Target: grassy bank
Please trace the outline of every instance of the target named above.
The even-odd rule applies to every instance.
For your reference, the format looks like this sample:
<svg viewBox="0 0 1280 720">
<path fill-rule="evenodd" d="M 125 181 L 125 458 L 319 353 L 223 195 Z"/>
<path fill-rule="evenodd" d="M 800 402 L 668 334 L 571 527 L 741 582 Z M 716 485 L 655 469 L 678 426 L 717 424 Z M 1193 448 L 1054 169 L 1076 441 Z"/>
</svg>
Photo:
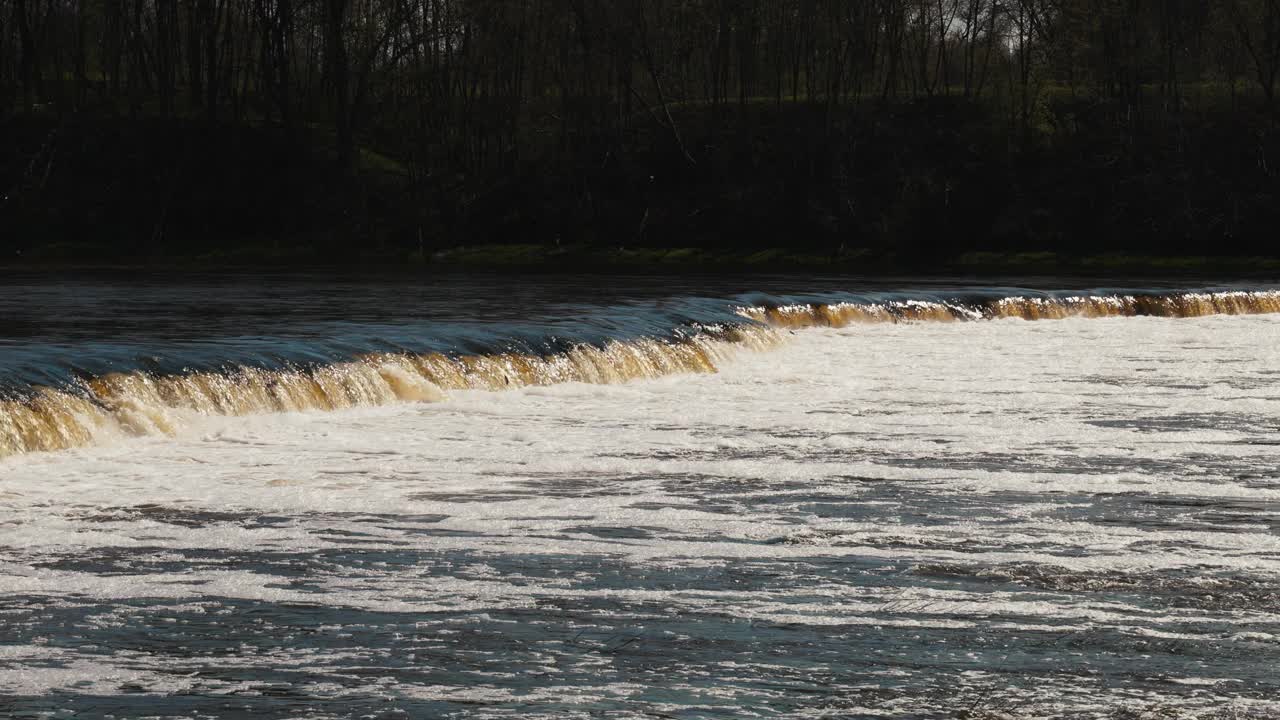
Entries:
<svg viewBox="0 0 1280 720">
<path fill-rule="evenodd" d="M 23 271 L 112 270 L 183 273 L 190 272 L 259 270 L 276 271 L 362 271 L 418 274 L 461 273 L 728 274 L 819 274 L 861 276 L 962 276 L 985 277 L 1042 276 L 1114 279 L 1152 278 L 1221 280 L 1225 278 L 1253 279 L 1262 282 L 1280 281 L 1280 257 L 1098 255 L 1066 255 L 1054 253 L 972 252 L 945 258 L 924 258 L 860 249 L 830 255 L 776 248 L 745 251 L 722 251 L 699 248 L 604 248 L 582 245 L 487 244 L 463 246 L 401 256 L 377 252 L 351 256 L 340 264 L 308 247 L 250 247 L 231 252 L 159 259 L 86 260 L 74 247 L 64 254 L 38 255 L 0 262 L 0 269 Z"/>
</svg>

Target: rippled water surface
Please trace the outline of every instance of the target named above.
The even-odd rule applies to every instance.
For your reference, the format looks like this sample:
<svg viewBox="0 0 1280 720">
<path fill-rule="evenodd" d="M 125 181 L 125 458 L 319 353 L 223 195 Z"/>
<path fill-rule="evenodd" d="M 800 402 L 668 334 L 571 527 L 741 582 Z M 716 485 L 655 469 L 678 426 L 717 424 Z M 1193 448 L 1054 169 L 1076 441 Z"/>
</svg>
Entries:
<svg viewBox="0 0 1280 720">
<path fill-rule="evenodd" d="M 774 331 L 780 341 L 766 347 L 725 344 L 713 373 L 677 372 L 613 384 L 570 382 L 496 390 L 452 389 L 443 400 L 229 417 L 190 413 L 167 431 L 0 459 L 0 716 L 217 718 L 1080 717 L 1280 718 L 1280 314 L 1232 316 L 902 321 Z M 1037 296 L 1036 291 L 929 282 L 872 287 L 846 281 L 781 278 L 742 282 L 497 278 L 487 281 L 284 280 L 244 277 L 179 282 L 12 279 L 0 294 L 0 374 L 14 394 L 112 372 L 181 373 L 236 363 L 269 366 L 340 361 L 371 352 L 552 352 L 575 344 L 660 337 L 735 320 L 735 308 L 791 302 Z"/>
</svg>

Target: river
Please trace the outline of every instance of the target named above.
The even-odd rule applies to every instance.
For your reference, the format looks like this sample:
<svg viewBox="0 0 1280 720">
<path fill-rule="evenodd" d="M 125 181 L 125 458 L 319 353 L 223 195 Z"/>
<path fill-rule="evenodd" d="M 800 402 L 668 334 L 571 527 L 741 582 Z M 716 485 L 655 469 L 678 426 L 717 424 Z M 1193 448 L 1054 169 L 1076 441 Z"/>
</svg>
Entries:
<svg viewBox="0 0 1280 720">
<path fill-rule="evenodd" d="M 213 718 L 1280 717 L 1280 333 L 1280 294 L 1271 286 L 1121 288 L 1061 280 L 990 283 L 822 278 L 397 278 L 216 275 L 188 278 L 9 275 L 0 295 L 0 601 L 0 716 Z"/>
</svg>

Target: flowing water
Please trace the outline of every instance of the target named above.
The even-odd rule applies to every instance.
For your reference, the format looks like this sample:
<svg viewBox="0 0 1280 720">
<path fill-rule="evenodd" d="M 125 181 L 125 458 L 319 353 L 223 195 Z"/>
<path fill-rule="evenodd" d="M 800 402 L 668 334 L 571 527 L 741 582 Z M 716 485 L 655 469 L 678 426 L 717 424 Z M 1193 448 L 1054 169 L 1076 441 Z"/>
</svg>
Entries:
<svg viewBox="0 0 1280 720">
<path fill-rule="evenodd" d="M 224 718 L 1280 717 L 1280 293 L 1271 287 L 1091 288 L 1044 280 L 1036 288 L 812 278 L 654 280 L 641 278 L 442 279 L 221 276 L 181 279 L 4 276 L 0 296 L 0 717 Z"/>
</svg>

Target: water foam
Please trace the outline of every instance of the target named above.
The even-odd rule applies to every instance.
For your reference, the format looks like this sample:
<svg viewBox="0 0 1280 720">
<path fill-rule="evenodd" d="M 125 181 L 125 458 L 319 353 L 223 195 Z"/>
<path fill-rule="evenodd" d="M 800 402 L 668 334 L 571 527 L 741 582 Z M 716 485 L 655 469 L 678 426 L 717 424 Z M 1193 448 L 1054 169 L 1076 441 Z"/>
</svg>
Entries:
<svg viewBox="0 0 1280 720">
<path fill-rule="evenodd" d="M 450 390 L 498 390 L 572 382 L 611 384 L 675 374 L 716 372 L 737 349 L 766 350 L 781 341 L 777 329 L 845 326 L 861 323 L 968 321 L 999 318 L 1046 319 L 1152 316 L 1186 318 L 1219 314 L 1242 315 L 1280 312 L 1280 291 L 1228 291 L 1116 294 L 1009 295 L 979 298 L 820 302 L 732 308 L 743 322 L 678 329 L 667 339 L 644 336 L 573 345 L 567 350 L 542 354 L 515 351 L 472 354 L 370 352 L 345 362 L 268 369 L 240 364 L 224 370 L 166 374 L 143 371 L 116 372 L 83 379 L 69 387 L 36 386 L 16 399 L 0 400 L 0 457 L 42 451 L 62 450 L 120 437 L 173 434 L 199 416 L 228 416 L 375 406 L 398 402 L 442 401 Z"/>
<path fill-rule="evenodd" d="M 0 461 L 0 610 L 13 634 L 0 685 L 22 712 L 64 705 L 86 714 L 217 715 L 223 692 L 264 717 L 287 717 L 305 702 L 340 715 L 375 714 L 389 702 L 416 717 L 483 711 L 494 716 L 645 716 L 777 707 L 776 714 L 938 716 L 955 707 L 1000 707 L 1019 717 L 1138 716 L 1201 717 L 1226 708 L 1265 718 L 1280 712 L 1274 669 L 1280 650 L 1280 577 L 1276 360 L 1280 317 L 1066 319 L 1056 323 L 888 323 L 797 333 L 770 353 L 742 353 L 719 371 L 610 385 L 577 384 L 450 390 L 450 402 L 363 406 L 332 412 L 204 418 L 199 431 Z M 86 643 L 49 652 L 30 650 L 55 635 Z"/>
</svg>

